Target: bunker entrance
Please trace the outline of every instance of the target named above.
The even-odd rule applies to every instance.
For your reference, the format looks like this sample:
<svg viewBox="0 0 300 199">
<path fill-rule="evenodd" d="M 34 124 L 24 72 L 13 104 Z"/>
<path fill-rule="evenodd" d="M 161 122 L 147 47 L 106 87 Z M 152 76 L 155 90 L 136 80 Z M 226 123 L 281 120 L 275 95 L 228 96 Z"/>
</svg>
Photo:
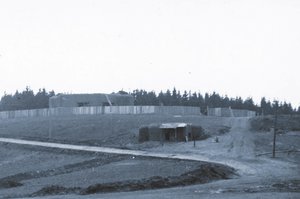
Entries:
<svg viewBox="0 0 300 199">
<path fill-rule="evenodd" d="M 161 132 L 165 141 L 184 141 L 186 140 L 187 132 L 187 126 L 185 125 L 180 126 L 174 125 L 168 125 L 170 126 L 164 125 L 166 126 L 161 126 Z"/>
<path fill-rule="evenodd" d="M 162 133 L 164 137 L 164 140 L 169 141 L 174 141 L 175 139 L 175 129 L 162 129 Z"/>
<path fill-rule="evenodd" d="M 185 123 L 162 123 L 164 124 L 145 126 L 140 128 L 139 131 L 139 142 L 150 141 L 162 141 L 160 142 L 167 141 L 173 142 L 182 141 L 186 141 L 186 142 L 193 139 L 198 140 L 205 139 L 208 137 L 205 133 L 203 128 L 201 126 L 197 126 Z"/>
</svg>

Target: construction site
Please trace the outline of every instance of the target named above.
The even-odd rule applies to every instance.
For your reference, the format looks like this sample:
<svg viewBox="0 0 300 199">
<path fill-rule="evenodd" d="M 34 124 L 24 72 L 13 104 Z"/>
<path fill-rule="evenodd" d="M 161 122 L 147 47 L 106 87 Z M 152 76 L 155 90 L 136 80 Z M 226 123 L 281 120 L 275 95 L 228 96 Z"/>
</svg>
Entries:
<svg viewBox="0 0 300 199">
<path fill-rule="evenodd" d="M 300 63 L 300 0 L 114 0 L 110 1 L 100 0 L 26 0 L 2 0 L 0 6 L 0 192 L 0 199 L 205 199 L 300 199 L 300 83 L 299 79 Z"/>
<path fill-rule="evenodd" d="M 100 106 L 77 96 L 73 98 L 60 95 L 49 109 L 14 111 L 1 112 L 0 133 L 1 162 L 0 167 L 0 198 L 188 198 L 299 198 L 300 190 L 300 158 L 299 154 L 300 132 L 300 117 L 279 117 L 276 147 L 276 156 L 272 157 L 272 147 L 273 136 L 272 127 L 273 117 L 255 117 L 253 113 L 242 110 L 238 112 L 230 110 L 210 109 L 208 116 L 202 115 L 198 107 L 172 107 L 130 106 L 131 101 L 126 97 L 127 103 L 116 106 L 112 106 L 112 100 L 108 100 L 110 96 L 103 97 Z M 68 103 L 62 103 L 62 100 L 69 101 L 78 107 L 68 107 Z M 83 101 L 90 104 L 82 107 Z M 116 98 L 113 102 L 118 105 Z M 232 113 L 226 115 L 228 110 Z"/>
</svg>

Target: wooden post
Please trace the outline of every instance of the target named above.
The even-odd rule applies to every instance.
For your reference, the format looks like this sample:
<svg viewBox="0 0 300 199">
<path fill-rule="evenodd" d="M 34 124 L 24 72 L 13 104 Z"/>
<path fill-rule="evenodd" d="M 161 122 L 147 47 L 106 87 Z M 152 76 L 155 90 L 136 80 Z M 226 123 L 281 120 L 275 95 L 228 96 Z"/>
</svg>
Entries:
<svg viewBox="0 0 300 199">
<path fill-rule="evenodd" d="M 276 143 L 276 139 L 277 125 L 277 102 L 274 103 L 276 103 L 275 107 L 276 105 L 275 110 L 274 126 L 273 141 L 273 145 L 272 156 L 274 159 L 276 154 L 275 153 Z"/>
<path fill-rule="evenodd" d="M 196 147 L 195 136 L 196 135 L 192 134 L 194 147 Z"/>
<path fill-rule="evenodd" d="M 52 130 L 52 120 L 50 115 L 49 120 L 49 127 L 48 138 L 50 139 L 51 138 Z"/>
<path fill-rule="evenodd" d="M 112 136 L 114 131 L 113 122 L 113 115 L 114 114 L 110 113 L 110 118 L 111 122 L 110 120 L 111 130 L 111 134 Z M 110 108 L 111 110 L 111 105 Z"/>
<path fill-rule="evenodd" d="M 162 129 L 160 129 L 160 137 L 162 147 L 164 144 L 164 140 L 165 138 L 164 133 Z"/>
<path fill-rule="evenodd" d="M 48 111 L 49 125 L 48 134 L 48 138 L 51 139 L 52 133 L 52 118 L 51 109 L 48 109 L 49 113 Z"/>
</svg>

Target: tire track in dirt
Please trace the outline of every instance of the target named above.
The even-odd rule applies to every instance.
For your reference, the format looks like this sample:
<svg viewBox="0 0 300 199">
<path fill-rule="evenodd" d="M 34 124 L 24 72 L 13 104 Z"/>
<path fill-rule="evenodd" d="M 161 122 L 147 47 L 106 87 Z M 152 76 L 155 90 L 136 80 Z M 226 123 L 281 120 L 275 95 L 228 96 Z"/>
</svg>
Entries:
<svg viewBox="0 0 300 199">
<path fill-rule="evenodd" d="M 114 162 L 123 160 L 127 158 L 127 156 L 114 155 L 110 154 L 106 154 L 98 158 L 97 158 L 80 162 L 72 164 L 70 164 L 55 168 L 46 170 L 38 171 L 30 171 L 8 176 L 0 179 L 0 189 L 3 188 L 8 188 L 12 187 L 23 186 L 22 185 L 21 181 L 39 178 L 46 177 L 61 175 L 86 169 L 100 166 Z"/>
<path fill-rule="evenodd" d="M 229 155 L 234 156 L 238 158 L 243 158 L 247 159 L 252 158 L 255 156 L 254 149 L 255 148 L 254 139 L 252 133 L 249 129 L 250 129 L 250 125 L 249 120 L 248 118 L 239 118 L 232 121 L 232 126 L 230 134 L 230 138 L 231 140 L 230 142 L 227 146 L 227 151 L 231 154 Z"/>
</svg>

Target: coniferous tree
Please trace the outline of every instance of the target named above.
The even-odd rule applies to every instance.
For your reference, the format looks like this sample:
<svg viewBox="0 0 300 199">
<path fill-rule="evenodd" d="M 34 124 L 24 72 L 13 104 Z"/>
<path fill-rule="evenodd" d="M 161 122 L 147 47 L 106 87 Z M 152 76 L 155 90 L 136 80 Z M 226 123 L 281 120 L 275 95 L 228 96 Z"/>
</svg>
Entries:
<svg viewBox="0 0 300 199">
<path fill-rule="evenodd" d="M 205 102 L 203 97 L 200 92 L 197 94 L 197 98 L 199 102 L 199 106 L 201 107 L 205 107 Z"/>
<path fill-rule="evenodd" d="M 244 102 L 244 106 L 243 107 L 248 110 L 252 110 L 255 111 L 255 109 L 256 109 L 252 98 L 250 97 L 248 97 Z"/>
<path fill-rule="evenodd" d="M 226 94 L 225 96 L 222 100 L 222 107 L 230 107 L 230 105 L 231 107 L 230 100 Z"/>
<path fill-rule="evenodd" d="M 186 90 L 185 90 L 182 96 L 182 104 L 183 106 L 187 106 L 188 104 L 188 99 L 189 101 L 188 96 L 188 94 Z"/>
<path fill-rule="evenodd" d="M 165 105 L 170 106 L 172 105 L 172 96 L 170 90 L 168 89 L 165 94 L 164 96 L 165 100 Z"/>
<path fill-rule="evenodd" d="M 197 94 L 195 91 L 193 94 L 192 93 L 189 99 L 189 106 L 201 107 L 200 106 L 200 105 Z"/>
<path fill-rule="evenodd" d="M 206 107 L 212 107 L 210 103 L 209 96 L 209 94 L 207 93 L 205 93 L 204 102 Z"/>
</svg>

